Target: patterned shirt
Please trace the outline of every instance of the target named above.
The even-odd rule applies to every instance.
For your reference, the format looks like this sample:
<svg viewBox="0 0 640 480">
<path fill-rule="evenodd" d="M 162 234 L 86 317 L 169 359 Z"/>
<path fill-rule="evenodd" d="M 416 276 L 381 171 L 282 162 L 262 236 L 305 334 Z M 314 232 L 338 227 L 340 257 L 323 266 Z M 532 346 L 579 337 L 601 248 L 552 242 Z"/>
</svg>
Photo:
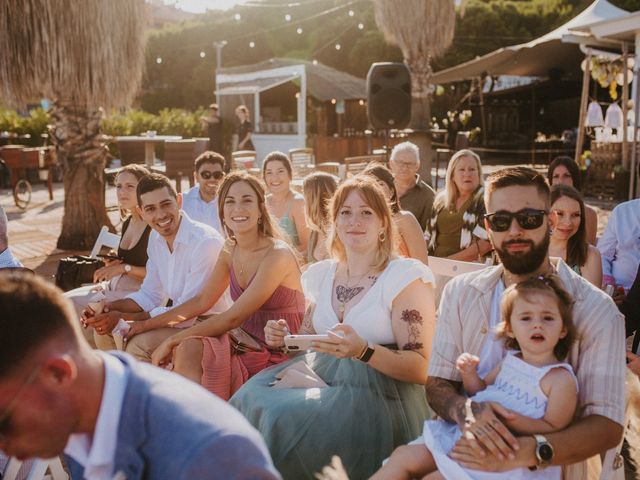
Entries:
<svg viewBox="0 0 640 480">
<path fill-rule="evenodd" d="M 619 424 L 624 425 L 624 399 L 625 353 L 624 322 L 622 316 L 609 296 L 572 271 L 561 259 L 557 259 L 557 273 L 565 288 L 574 300 L 573 317 L 577 332 L 577 338 L 567 359 L 573 368 L 579 383 L 577 418 L 593 415 L 601 415 Z M 429 367 L 429 376 L 461 382 L 461 377 L 455 366 L 457 357 L 464 352 L 479 355 L 488 336 L 491 301 L 494 290 L 504 271 L 502 265 L 455 277 L 446 285 L 441 299 L 436 330 Z M 564 478 L 574 479 L 587 478 L 586 462 L 564 466 Z"/>
</svg>

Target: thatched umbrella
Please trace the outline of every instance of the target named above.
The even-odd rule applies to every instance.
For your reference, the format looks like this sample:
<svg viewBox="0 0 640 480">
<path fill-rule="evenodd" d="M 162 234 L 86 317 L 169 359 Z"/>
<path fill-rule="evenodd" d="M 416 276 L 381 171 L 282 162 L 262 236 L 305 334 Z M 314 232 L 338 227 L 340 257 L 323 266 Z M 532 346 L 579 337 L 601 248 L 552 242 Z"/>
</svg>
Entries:
<svg viewBox="0 0 640 480">
<path fill-rule="evenodd" d="M 0 98 L 6 103 L 18 105 L 44 97 L 54 100 L 51 131 L 64 172 L 65 208 L 61 235 L 57 247 L 65 249 L 86 249 L 91 247 L 102 225 L 111 225 L 105 211 L 103 172 L 108 153 L 101 137 L 100 122 L 102 109 L 129 105 L 138 88 L 143 64 L 144 30 L 144 0 L 0 0 Z"/>
<path fill-rule="evenodd" d="M 429 96 L 429 81 L 432 73 L 431 62 L 432 58 L 442 55 L 449 47 L 453 41 L 456 17 L 454 0 L 374 0 L 375 21 L 388 42 L 398 46 L 403 53 L 404 61 L 410 69 L 412 78 L 412 127 L 417 128 L 426 128 L 430 119 Z"/>
</svg>

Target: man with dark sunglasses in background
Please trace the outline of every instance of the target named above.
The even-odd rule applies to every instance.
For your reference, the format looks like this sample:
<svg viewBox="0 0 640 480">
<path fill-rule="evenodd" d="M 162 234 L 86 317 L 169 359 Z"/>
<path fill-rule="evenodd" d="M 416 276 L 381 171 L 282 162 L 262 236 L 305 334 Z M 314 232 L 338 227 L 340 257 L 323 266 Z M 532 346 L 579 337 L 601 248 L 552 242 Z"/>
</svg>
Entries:
<svg viewBox="0 0 640 480">
<path fill-rule="evenodd" d="M 225 175 L 224 170 L 225 159 L 221 154 L 211 151 L 207 151 L 198 156 L 195 161 L 194 170 L 194 177 L 196 185 L 182 195 L 183 201 L 182 208 L 192 220 L 206 224 L 214 228 L 220 233 L 222 233 L 218 210 L 218 206 L 217 197 L 218 189 Z"/>
<path fill-rule="evenodd" d="M 550 260 L 548 255 L 550 191 L 545 178 L 534 170 L 526 167 L 506 168 L 489 175 L 485 184 L 486 228 L 501 265 L 456 277 L 447 284 L 442 295 L 426 390 L 428 403 L 439 416 L 460 426 L 463 436 L 451 453 L 451 457 L 467 468 L 490 471 L 504 471 L 519 467 L 543 468 L 548 465 L 565 465 L 565 478 L 576 479 L 588 478 L 586 460 L 617 445 L 621 437 L 624 418 L 624 322 L 609 296 L 572 271 L 561 259 Z M 500 301 L 505 288 L 524 279 L 550 273 L 557 274 L 574 301 L 573 315 L 578 334 L 568 358 L 577 376 L 579 384 L 578 420 L 564 430 L 541 436 L 517 436 L 509 430 L 509 421 L 514 419 L 513 413 L 497 404 L 468 402 L 462 389 L 460 373 L 456 370 L 456 358 L 465 351 L 479 357 L 478 374 L 484 378 L 506 355 L 502 342 L 494 338 L 493 332 L 500 320 Z"/>
<path fill-rule="evenodd" d="M 136 361 L 124 353 L 93 351 L 80 333 L 73 306 L 54 285 L 33 275 L 0 272 L 0 436 L 0 450 L 21 460 L 34 457 L 49 458 L 64 454 L 72 480 L 129 479 L 279 479 L 264 442 L 257 431 L 234 408 L 195 383 L 180 376 Z"/>
</svg>

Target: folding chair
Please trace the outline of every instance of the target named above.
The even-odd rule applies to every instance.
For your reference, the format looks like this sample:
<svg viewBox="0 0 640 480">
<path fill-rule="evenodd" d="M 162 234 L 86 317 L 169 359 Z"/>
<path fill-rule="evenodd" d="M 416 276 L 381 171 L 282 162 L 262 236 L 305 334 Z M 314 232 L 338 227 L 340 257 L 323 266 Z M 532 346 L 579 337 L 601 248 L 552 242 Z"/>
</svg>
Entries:
<svg viewBox="0 0 640 480">
<path fill-rule="evenodd" d="M 247 170 L 253 168 L 256 163 L 257 155 L 255 151 L 251 150 L 241 150 L 232 152 L 232 169 Z"/>
<path fill-rule="evenodd" d="M 294 178 L 302 178 L 313 170 L 315 162 L 314 152 L 312 148 L 299 148 L 295 149 L 290 149 L 288 153 L 293 167 Z"/>
<path fill-rule="evenodd" d="M 346 157 L 344 160 L 345 170 L 345 178 L 352 176 L 362 172 L 366 168 L 369 163 L 374 162 L 385 164 L 386 160 L 385 155 L 367 155 L 363 156 Z"/>
<path fill-rule="evenodd" d="M 190 187 L 194 187 L 195 181 L 193 175 L 194 163 L 199 151 L 196 147 L 202 147 L 201 143 L 196 140 L 180 140 L 176 141 L 166 141 L 164 144 L 164 158 L 166 169 L 166 176 L 175 180 L 177 193 L 181 193 L 181 181 L 183 176 L 187 176 Z"/>
<path fill-rule="evenodd" d="M 431 256 L 428 256 L 428 265 L 435 277 L 436 281 L 435 295 L 436 299 L 436 305 L 438 305 L 444 287 L 449 280 L 454 277 L 461 274 L 478 271 L 488 267 L 491 265 L 449 259 Z"/>
<path fill-rule="evenodd" d="M 97 258 L 97 256 L 100 252 L 103 246 L 113 249 L 117 249 L 120 242 L 121 236 L 116 234 L 110 233 L 107 226 L 103 226 L 91 252 L 90 257 L 93 258 Z"/>
<path fill-rule="evenodd" d="M 15 480 L 23 477 L 28 472 L 27 480 L 68 480 L 69 476 L 66 472 L 59 457 L 55 457 L 51 459 L 36 459 L 27 461 L 24 463 L 14 457 L 11 457 L 2 477 L 3 480 Z M 49 473 L 47 476 L 47 470 Z"/>
</svg>

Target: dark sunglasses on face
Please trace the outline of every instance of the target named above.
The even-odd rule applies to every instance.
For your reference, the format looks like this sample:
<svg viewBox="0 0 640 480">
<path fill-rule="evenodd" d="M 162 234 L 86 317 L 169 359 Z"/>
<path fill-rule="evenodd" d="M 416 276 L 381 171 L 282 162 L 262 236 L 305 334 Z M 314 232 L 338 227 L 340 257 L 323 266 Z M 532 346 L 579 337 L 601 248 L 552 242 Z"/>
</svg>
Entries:
<svg viewBox="0 0 640 480">
<path fill-rule="evenodd" d="M 507 231 L 510 227 L 513 219 L 515 218 L 521 228 L 528 230 L 538 229 L 542 224 L 545 216 L 549 212 L 546 210 L 542 210 L 536 209 L 526 208 L 516 212 L 500 211 L 483 216 L 487 221 L 491 230 L 497 232 L 502 232 Z"/>
<path fill-rule="evenodd" d="M 212 171 L 214 172 L 207 171 L 203 171 L 199 174 L 203 179 L 207 180 L 211 178 L 218 180 L 222 179 L 225 175 L 224 172 L 218 171 Z"/>
</svg>

